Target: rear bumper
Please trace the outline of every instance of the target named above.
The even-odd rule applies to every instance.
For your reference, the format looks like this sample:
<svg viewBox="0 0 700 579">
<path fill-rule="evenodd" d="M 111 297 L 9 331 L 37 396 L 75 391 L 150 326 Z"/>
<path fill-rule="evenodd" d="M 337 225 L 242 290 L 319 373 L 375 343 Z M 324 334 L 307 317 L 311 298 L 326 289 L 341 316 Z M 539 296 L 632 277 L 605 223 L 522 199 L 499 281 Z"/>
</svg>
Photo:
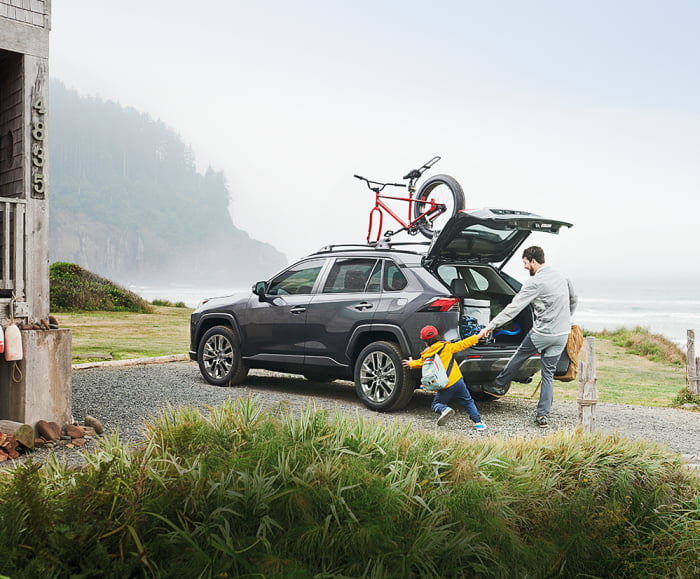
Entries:
<svg viewBox="0 0 700 579">
<path fill-rule="evenodd" d="M 506 351 L 479 351 L 472 348 L 455 354 L 455 358 L 459 364 L 463 377 L 471 390 L 483 391 L 483 386 L 492 385 L 496 377 L 506 365 L 515 351 L 511 348 Z M 540 355 L 535 355 L 528 359 L 521 367 L 515 377 L 515 381 L 527 383 L 531 381 L 533 375 L 540 370 Z"/>
</svg>

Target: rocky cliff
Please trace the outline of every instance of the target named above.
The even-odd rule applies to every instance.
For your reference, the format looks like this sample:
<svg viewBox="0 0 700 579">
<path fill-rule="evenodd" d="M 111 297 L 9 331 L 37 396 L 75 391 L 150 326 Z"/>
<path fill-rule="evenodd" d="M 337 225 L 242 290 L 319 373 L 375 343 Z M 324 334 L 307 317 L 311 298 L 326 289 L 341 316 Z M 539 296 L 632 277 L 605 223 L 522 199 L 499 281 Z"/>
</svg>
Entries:
<svg viewBox="0 0 700 579">
<path fill-rule="evenodd" d="M 99 98 L 82 97 L 55 80 L 50 85 L 50 242 L 51 260 L 75 263 L 93 272 L 123 284 L 196 282 L 201 279 L 204 284 L 248 285 L 252 281 L 267 277 L 285 264 L 284 255 L 268 244 L 254 240 L 234 226 L 228 209 L 231 196 L 223 174 L 209 169 L 204 174 L 197 172 L 192 152 L 172 129 L 142 113 Z"/>
</svg>

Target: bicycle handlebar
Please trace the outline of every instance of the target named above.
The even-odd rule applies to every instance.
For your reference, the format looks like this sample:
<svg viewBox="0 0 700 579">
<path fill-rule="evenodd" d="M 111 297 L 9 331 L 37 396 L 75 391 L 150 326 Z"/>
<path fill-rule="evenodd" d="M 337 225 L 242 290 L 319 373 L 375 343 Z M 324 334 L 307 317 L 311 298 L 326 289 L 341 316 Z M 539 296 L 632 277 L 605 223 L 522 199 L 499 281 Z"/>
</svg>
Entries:
<svg viewBox="0 0 700 579">
<path fill-rule="evenodd" d="M 406 184 L 398 183 L 385 183 L 373 181 L 359 175 L 355 174 L 353 176 L 358 179 L 365 181 L 370 189 L 375 192 L 379 192 L 383 190 L 387 186 L 406 187 Z M 372 187 L 373 184 L 377 187 Z"/>
</svg>

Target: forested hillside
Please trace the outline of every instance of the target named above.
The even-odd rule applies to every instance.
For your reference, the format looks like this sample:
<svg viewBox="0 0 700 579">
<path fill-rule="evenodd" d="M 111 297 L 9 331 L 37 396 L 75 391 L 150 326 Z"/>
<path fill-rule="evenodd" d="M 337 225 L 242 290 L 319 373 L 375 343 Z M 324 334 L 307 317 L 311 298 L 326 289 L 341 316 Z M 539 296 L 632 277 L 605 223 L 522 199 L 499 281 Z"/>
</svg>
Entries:
<svg viewBox="0 0 700 579">
<path fill-rule="evenodd" d="M 197 172 L 192 151 L 174 130 L 140 112 L 100 98 L 85 98 L 53 79 L 50 88 L 50 240 L 51 260 L 76 263 L 93 272 L 122 283 L 188 283 L 245 285 L 271 274 L 285 263 L 285 257 L 270 245 L 254 240 L 233 225 L 228 209 L 230 194 L 223 174 L 209 169 L 204 175 Z"/>
</svg>

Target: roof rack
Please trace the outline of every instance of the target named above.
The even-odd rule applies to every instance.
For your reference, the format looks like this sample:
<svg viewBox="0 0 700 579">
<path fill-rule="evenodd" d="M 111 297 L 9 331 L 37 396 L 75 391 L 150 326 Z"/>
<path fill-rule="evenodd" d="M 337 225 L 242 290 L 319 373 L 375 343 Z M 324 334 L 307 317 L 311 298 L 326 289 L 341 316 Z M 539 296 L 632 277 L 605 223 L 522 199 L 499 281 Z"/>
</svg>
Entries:
<svg viewBox="0 0 700 579">
<path fill-rule="evenodd" d="M 315 253 L 326 252 L 331 252 L 337 249 L 349 249 L 353 248 L 362 249 L 366 249 L 371 246 L 367 244 L 334 244 L 330 245 L 323 246 Z"/>
<path fill-rule="evenodd" d="M 426 249 L 431 243 L 427 241 L 423 242 L 403 242 L 393 243 L 384 239 L 379 241 L 362 244 L 334 244 L 321 247 L 316 253 L 339 251 L 345 250 L 360 249 L 393 250 L 405 251 L 408 249 L 403 249 L 403 246 L 420 246 Z M 402 246 L 402 250 L 398 248 Z"/>
</svg>

